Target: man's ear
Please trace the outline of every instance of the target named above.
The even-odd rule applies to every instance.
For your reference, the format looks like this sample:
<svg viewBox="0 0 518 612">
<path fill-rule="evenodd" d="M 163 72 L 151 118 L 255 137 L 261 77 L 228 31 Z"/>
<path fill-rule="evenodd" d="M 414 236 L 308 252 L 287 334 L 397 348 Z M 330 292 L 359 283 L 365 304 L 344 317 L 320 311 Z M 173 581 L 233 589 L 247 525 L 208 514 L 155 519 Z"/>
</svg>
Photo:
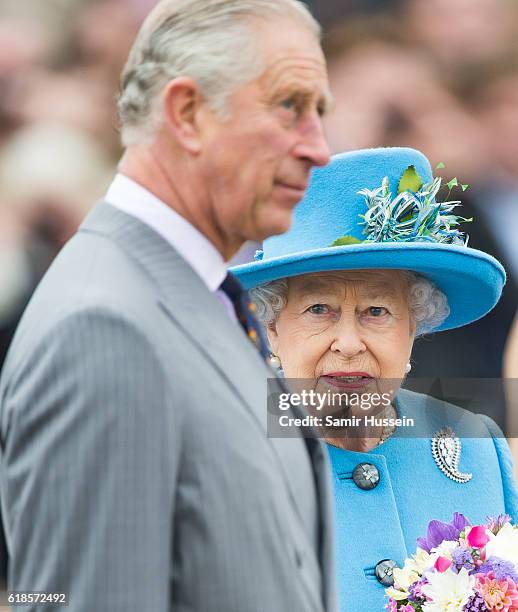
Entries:
<svg viewBox="0 0 518 612">
<path fill-rule="evenodd" d="M 198 154 L 201 149 L 201 140 L 200 127 L 197 120 L 198 112 L 205 101 L 198 86 L 193 79 L 186 77 L 180 77 L 170 81 L 165 88 L 163 96 L 164 116 L 166 126 L 173 134 L 179 145 L 192 154 Z"/>
<path fill-rule="evenodd" d="M 267 335 L 272 351 L 274 355 L 278 355 L 279 339 L 277 331 L 275 322 L 267 326 Z"/>
</svg>

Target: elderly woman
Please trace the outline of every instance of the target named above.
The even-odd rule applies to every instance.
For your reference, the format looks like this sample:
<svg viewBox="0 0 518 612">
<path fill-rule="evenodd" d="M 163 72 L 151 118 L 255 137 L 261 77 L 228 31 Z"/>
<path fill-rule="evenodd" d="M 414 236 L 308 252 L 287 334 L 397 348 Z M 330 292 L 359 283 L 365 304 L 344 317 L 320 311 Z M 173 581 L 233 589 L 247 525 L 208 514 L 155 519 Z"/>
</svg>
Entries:
<svg viewBox="0 0 518 612">
<path fill-rule="evenodd" d="M 493 421 L 433 398 L 398 388 L 411 367 L 412 346 L 417 335 L 459 327 L 484 316 L 497 303 L 505 281 L 505 271 L 493 257 L 465 246 L 467 239 L 457 228 L 462 219 L 452 214 L 457 202 L 439 202 L 440 179 L 433 179 L 428 159 L 413 149 L 376 149 L 337 155 L 328 167 L 315 171 L 306 197 L 296 211 L 293 227 L 286 235 L 267 239 L 255 262 L 234 268 L 234 272 L 251 293 L 267 332 L 274 355 L 287 378 L 313 382 L 313 389 L 333 390 L 348 397 L 374 387 L 391 387 L 392 394 L 383 409 L 384 420 L 372 427 L 354 432 L 352 427 L 326 434 L 335 484 L 337 535 L 337 568 L 342 612 L 372 612 L 385 609 L 384 588 L 392 583 L 392 569 L 415 551 L 417 537 L 425 534 L 430 519 L 451 520 L 453 512 L 461 512 L 476 524 L 487 516 L 508 513 L 518 521 L 518 497 L 512 477 L 512 462 L 507 444 Z M 340 413 L 357 416 L 362 410 L 349 406 Z M 413 420 L 416 426 L 405 437 L 404 424 Z"/>
</svg>

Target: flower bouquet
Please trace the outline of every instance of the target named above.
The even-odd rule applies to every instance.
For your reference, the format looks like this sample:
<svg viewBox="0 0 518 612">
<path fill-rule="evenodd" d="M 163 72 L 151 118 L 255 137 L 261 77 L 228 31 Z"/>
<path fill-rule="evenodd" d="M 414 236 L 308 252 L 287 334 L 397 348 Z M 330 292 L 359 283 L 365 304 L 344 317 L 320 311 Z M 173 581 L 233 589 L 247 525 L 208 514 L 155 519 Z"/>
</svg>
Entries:
<svg viewBox="0 0 518 612">
<path fill-rule="evenodd" d="M 418 538 L 416 554 L 406 560 L 403 569 L 394 568 L 394 586 L 386 589 L 389 601 L 386 607 L 390 612 L 480 612 L 485 611 L 518 612 L 518 526 L 513 526 L 509 515 L 501 515 L 496 518 L 488 518 L 486 524 L 473 526 L 462 514 L 455 513 L 451 524 L 433 520 L 428 527 L 427 537 Z"/>
</svg>

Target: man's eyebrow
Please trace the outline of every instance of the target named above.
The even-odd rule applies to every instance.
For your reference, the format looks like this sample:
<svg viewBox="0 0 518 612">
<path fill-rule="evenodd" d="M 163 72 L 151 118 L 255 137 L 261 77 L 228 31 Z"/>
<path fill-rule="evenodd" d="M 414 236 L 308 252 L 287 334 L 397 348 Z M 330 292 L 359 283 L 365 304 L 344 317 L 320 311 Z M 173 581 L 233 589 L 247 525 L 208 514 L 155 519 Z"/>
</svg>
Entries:
<svg viewBox="0 0 518 612">
<path fill-rule="evenodd" d="M 326 88 L 323 94 L 320 98 L 319 103 L 319 107 L 321 110 L 322 114 L 328 114 L 334 109 L 335 105 L 335 100 L 329 88 Z"/>
<path fill-rule="evenodd" d="M 323 115 L 329 113 L 334 106 L 334 99 L 329 89 L 327 87 L 323 93 L 318 93 L 317 104 L 319 112 Z M 293 95 L 308 103 L 314 100 L 317 94 L 314 89 L 309 88 L 302 88 L 293 89 Z"/>
<path fill-rule="evenodd" d="M 276 101 L 281 99 L 285 96 L 291 96 L 296 97 L 300 100 L 309 103 L 317 98 L 317 105 L 321 114 L 327 114 L 335 107 L 335 101 L 328 84 L 324 87 L 323 91 L 311 86 L 310 83 L 298 82 L 294 83 L 289 83 L 277 88 L 277 84 L 275 82 L 271 84 L 270 93 L 271 99 Z"/>
</svg>

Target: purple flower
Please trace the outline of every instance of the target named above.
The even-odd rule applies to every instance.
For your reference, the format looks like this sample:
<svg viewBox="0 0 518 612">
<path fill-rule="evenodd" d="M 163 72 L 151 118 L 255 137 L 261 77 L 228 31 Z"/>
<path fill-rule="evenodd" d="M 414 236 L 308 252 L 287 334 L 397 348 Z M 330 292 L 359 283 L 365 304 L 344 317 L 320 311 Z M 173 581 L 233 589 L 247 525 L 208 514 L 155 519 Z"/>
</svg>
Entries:
<svg viewBox="0 0 518 612">
<path fill-rule="evenodd" d="M 428 526 L 427 536 L 418 538 L 416 544 L 430 554 L 431 549 L 436 547 L 445 540 L 454 541 L 458 539 L 460 534 L 470 523 L 462 514 L 454 513 L 453 519 L 451 523 L 445 523 L 435 520 L 431 521 Z"/>
<path fill-rule="evenodd" d="M 409 595 L 407 600 L 418 603 L 422 603 L 426 601 L 426 597 L 422 591 L 422 586 L 429 583 L 426 578 L 422 578 L 409 586 L 408 591 Z"/>
<path fill-rule="evenodd" d="M 453 565 L 452 569 L 457 572 L 464 568 L 470 572 L 475 569 L 475 566 L 471 550 L 467 548 L 463 547 L 459 547 L 452 552 Z"/>
<path fill-rule="evenodd" d="M 481 573 L 486 574 L 493 571 L 497 580 L 504 580 L 509 579 L 518 584 L 518 575 L 512 562 L 496 557 L 489 557 L 482 565 L 477 568 L 477 573 Z"/>
<path fill-rule="evenodd" d="M 506 523 L 510 523 L 512 520 L 511 516 L 507 514 L 499 514 L 496 518 L 492 517 L 486 517 L 487 524 L 486 527 L 496 535 L 500 530 Z"/>
<path fill-rule="evenodd" d="M 487 608 L 484 600 L 479 594 L 475 594 L 470 597 L 468 601 L 463 608 L 464 612 L 487 612 L 488 608 Z"/>
</svg>

